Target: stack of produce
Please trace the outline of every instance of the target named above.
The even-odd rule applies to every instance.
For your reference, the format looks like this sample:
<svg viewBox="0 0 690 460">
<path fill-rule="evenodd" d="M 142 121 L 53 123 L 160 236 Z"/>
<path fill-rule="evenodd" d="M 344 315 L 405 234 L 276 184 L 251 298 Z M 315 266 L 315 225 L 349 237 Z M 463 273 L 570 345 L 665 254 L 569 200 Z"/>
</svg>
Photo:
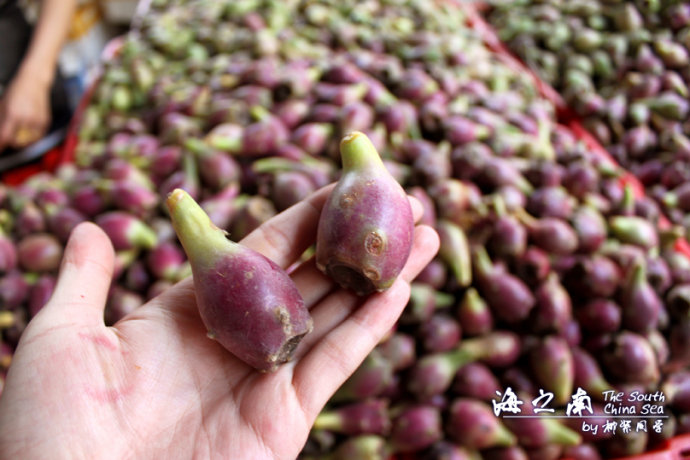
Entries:
<svg viewBox="0 0 690 460">
<path fill-rule="evenodd" d="M 659 208 L 653 200 L 637 198 L 620 181 L 622 170 L 598 157 L 555 120 L 554 107 L 539 97 L 528 75 L 509 66 L 484 46 L 480 36 L 463 27 L 463 11 L 450 3 L 407 0 L 333 1 L 238 0 L 156 2 L 138 29 L 125 36 L 118 55 L 104 65 L 103 74 L 82 117 L 74 163 L 0 192 L 0 281 L 2 344 L 1 366 L 6 367 L 24 325 L 50 294 L 64 241 L 76 222 L 92 219 L 108 233 L 117 251 L 117 269 L 106 312 L 109 325 L 191 271 L 165 210 L 165 195 L 177 188 L 185 189 L 235 242 L 265 220 L 340 176 L 339 140 L 352 130 L 365 132 L 398 182 L 425 205 L 424 222 L 435 227 L 441 238 L 441 252 L 413 283 L 411 300 L 396 327 L 330 401 L 317 421 L 302 455 L 306 458 L 385 458 L 394 454 L 433 458 L 599 458 L 641 453 L 690 428 L 688 395 L 690 261 L 672 249 L 678 229 L 658 230 Z M 550 407 L 563 414 L 578 387 L 588 392 L 597 411 L 603 410 L 602 390 L 665 392 L 662 432 L 584 433 L 579 419 L 506 419 L 493 414 L 492 406 L 509 387 L 528 405 L 544 391 L 554 394 Z"/>
<path fill-rule="evenodd" d="M 636 1 L 615 2 L 592 0 L 567 1 L 563 0 L 529 1 L 491 0 L 487 19 L 496 30 L 499 38 L 544 80 L 555 88 L 593 134 L 621 164 L 637 176 L 673 222 L 690 228 L 690 128 L 687 122 L 690 106 L 688 102 L 690 79 L 690 3 L 681 1 Z"/>
</svg>

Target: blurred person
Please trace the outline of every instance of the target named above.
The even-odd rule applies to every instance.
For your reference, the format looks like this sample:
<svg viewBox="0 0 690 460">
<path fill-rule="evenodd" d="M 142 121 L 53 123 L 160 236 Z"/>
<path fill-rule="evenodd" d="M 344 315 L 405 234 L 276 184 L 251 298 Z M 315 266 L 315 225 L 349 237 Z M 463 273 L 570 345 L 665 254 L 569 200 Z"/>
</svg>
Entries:
<svg viewBox="0 0 690 460">
<path fill-rule="evenodd" d="M 58 70 L 58 57 L 68 33 L 76 6 L 77 0 L 42 0 L 38 19 L 34 27 L 28 22 L 17 0 L 0 0 L 0 153 L 8 148 L 20 149 L 40 139 L 53 127 L 66 124 L 71 116 L 67 95 Z"/>
</svg>

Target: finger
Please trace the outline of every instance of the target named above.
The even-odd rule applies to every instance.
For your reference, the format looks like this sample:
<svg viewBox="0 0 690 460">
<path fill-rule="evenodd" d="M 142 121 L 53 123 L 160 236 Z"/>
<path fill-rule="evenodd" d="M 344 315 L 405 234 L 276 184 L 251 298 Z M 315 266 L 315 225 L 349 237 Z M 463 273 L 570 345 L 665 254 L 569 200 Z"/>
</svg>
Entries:
<svg viewBox="0 0 690 460">
<path fill-rule="evenodd" d="M 332 184 L 320 189 L 308 197 L 267 221 L 241 240 L 241 243 L 261 253 L 285 269 L 300 256 L 315 240 L 320 212 L 333 186 Z"/>
<path fill-rule="evenodd" d="M 304 200 L 296 204 L 264 223 L 244 238 L 241 243 L 261 253 L 285 269 L 298 259 L 310 245 L 316 241 L 316 233 L 321 210 L 334 186 L 333 183 L 318 190 Z M 423 205 L 414 197 L 409 196 L 415 222 L 421 218 L 423 211 Z"/>
<path fill-rule="evenodd" d="M 415 242 L 411 256 L 403 272 L 391 288 L 382 293 L 371 296 L 360 306 L 361 299 L 346 291 L 338 291 L 330 295 L 320 304 L 311 311 L 314 321 L 314 330 L 304 338 L 297 351 L 295 371 L 293 382 L 304 407 L 317 412 L 333 393 L 361 363 L 386 333 L 393 327 L 406 305 L 409 298 L 409 284 L 434 256 L 438 250 L 439 241 L 436 232 L 428 226 L 418 226 L 415 236 Z"/>
<path fill-rule="evenodd" d="M 410 288 L 408 283 L 399 278 L 392 287 L 384 292 L 373 295 L 338 327 L 325 336 L 311 351 L 296 363 L 293 376 L 293 386 L 304 411 L 312 418 L 316 416 L 333 394 L 359 366 L 370 352 L 393 325 L 401 313 L 409 298 Z"/>
<path fill-rule="evenodd" d="M 340 289 L 331 293 L 334 283 L 323 274 L 323 280 L 319 279 L 317 274 L 305 272 L 299 278 L 293 278 L 300 290 L 306 290 L 305 304 L 309 307 L 314 321 L 314 330 L 303 339 L 303 343 L 296 353 L 295 358 L 305 354 L 332 330 L 344 321 L 363 300 L 350 291 Z M 436 252 L 438 247 L 438 238 L 435 231 L 426 226 L 419 226 L 416 230 L 413 248 L 411 255 L 400 276 L 405 282 L 410 283 L 428 263 Z M 313 306 L 315 301 L 319 302 L 317 306 Z M 310 294 L 313 289 L 317 294 Z"/>
<path fill-rule="evenodd" d="M 108 237 L 99 227 L 92 223 L 86 221 L 74 228 L 67 243 L 61 264 L 58 280 L 51 299 L 39 315 L 49 318 L 52 324 L 75 323 L 94 325 L 103 323 L 103 315 L 109 288 L 111 283 L 114 267 L 114 250 Z"/>
</svg>

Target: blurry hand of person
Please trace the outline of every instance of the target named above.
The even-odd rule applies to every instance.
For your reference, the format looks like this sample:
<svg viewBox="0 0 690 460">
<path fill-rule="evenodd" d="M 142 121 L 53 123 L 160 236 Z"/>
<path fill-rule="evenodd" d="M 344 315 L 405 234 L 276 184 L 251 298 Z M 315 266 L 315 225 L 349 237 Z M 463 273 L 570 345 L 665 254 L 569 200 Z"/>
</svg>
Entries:
<svg viewBox="0 0 690 460">
<path fill-rule="evenodd" d="M 428 226 L 416 225 L 414 247 L 402 274 L 387 291 L 362 298 L 339 288 L 316 268 L 312 258 L 290 272 L 314 318 L 314 329 L 301 342 L 292 360 L 273 373 L 259 373 L 208 338 L 197 309 L 191 277 L 180 282 L 110 327 L 104 325 L 103 312 L 113 271 L 113 249 L 106 235 L 94 224 L 84 223 L 75 228 L 68 242 L 54 296 L 29 324 L 17 348 L 0 401 L 0 458 L 158 458 L 295 459 L 303 446 L 316 416 L 333 394 L 395 323 L 409 299 L 410 283 L 438 251 L 438 235 Z M 291 266 L 314 241 L 319 214 L 330 188 L 325 188 L 265 223 L 241 241 L 245 245 L 259 251 L 283 267 Z M 422 206 L 412 198 L 413 210 L 418 221 Z"/>
<path fill-rule="evenodd" d="M 37 78 L 19 72 L 8 86 L 0 101 L 0 152 L 9 147 L 22 148 L 42 138 L 48 129 L 51 120 L 50 95 L 50 85 Z"/>
</svg>

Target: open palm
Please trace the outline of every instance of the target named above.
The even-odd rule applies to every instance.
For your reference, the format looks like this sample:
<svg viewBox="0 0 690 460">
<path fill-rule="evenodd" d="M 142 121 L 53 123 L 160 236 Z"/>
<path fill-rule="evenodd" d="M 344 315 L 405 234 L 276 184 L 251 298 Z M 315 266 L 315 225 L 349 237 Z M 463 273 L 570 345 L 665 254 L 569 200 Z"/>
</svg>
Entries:
<svg viewBox="0 0 690 460">
<path fill-rule="evenodd" d="M 312 259 L 297 266 L 291 274 L 314 318 L 314 330 L 303 339 L 292 361 L 271 373 L 258 373 L 208 338 L 196 306 L 192 279 L 182 281 L 109 328 L 103 324 L 103 311 L 113 268 L 113 249 L 104 233 L 96 225 L 85 223 L 75 229 L 65 251 L 59 281 L 51 301 L 28 325 L 15 355 L 0 402 L 0 458 L 246 458 L 250 459 L 295 458 L 306 441 L 311 425 L 322 407 L 397 320 L 409 297 L 409 283 L 435 254 L 439 243 L 431 227 L 417 226 L 413 250 L 403 274 L 389 290 L 362 299 L 337 287 L 316 269 Z M 319 213 L 330 188 L 326 188 L 270 220 L 241 242 L 260 252 L 284 267 L 292 266 L 314 241 Z M 417 219 L 421 216 L 420 206 L 412 200 Z"/>
</svg>

